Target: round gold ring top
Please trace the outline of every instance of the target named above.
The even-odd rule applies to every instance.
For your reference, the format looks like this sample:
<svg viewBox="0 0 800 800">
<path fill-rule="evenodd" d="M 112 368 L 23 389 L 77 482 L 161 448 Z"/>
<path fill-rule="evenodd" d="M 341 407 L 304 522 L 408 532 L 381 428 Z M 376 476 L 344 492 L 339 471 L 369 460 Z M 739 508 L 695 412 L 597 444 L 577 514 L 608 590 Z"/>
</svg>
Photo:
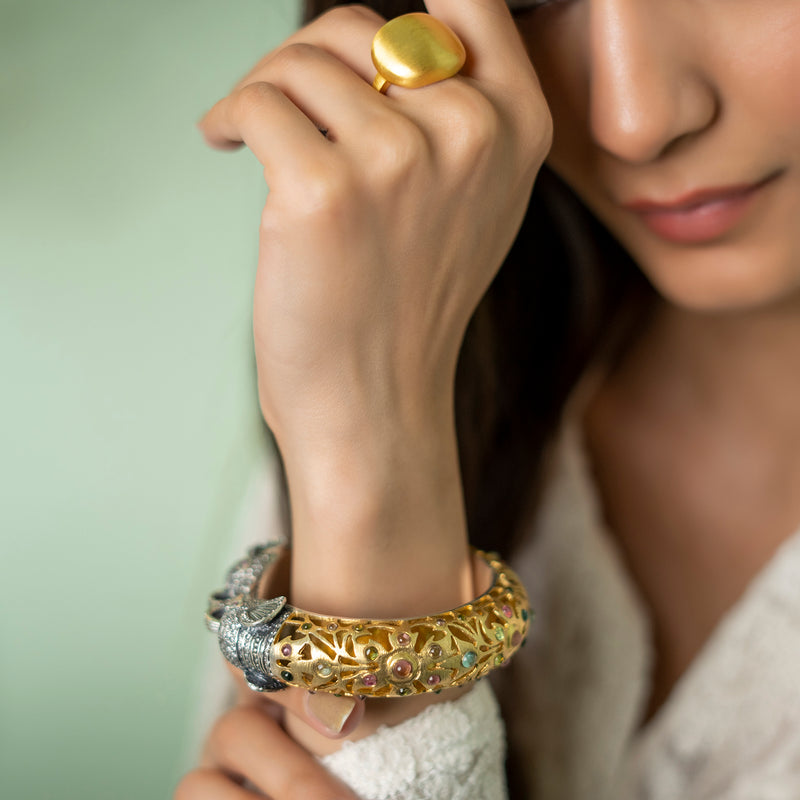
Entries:
<svg viewBox="0 0 800 800">
<path fill-rule="evenodd" d="M 466 50 L 460 39 L 446 24 L 426 13 L 410 13 L 392 19 L 381 27 L 373 39 L 371 54 L 377 73 L 372 85 L 380 92 L 385 94 L 390 84 L 406 88 L 419 88 L 454 76 L 461 70 L 466 60 Z"/>
</svg>

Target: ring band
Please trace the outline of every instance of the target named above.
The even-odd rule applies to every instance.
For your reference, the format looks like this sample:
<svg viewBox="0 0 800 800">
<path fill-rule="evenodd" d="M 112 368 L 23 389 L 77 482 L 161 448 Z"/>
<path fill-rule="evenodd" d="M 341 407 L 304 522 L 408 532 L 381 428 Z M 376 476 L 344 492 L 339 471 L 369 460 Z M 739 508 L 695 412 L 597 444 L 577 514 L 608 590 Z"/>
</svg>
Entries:
<svg viewBox="0 0 800 800">
<path fill-rule="evenodd" d="M 284 555 L 287 547 L 278 541 L 254 548 L 229 571 L 225 589 L 210 596 L 206 617 L 207 628 L 216 634 L 224 657 L 242 671 L 251 689 L 266 693 L 291 686 L 343 696 L 401 697 L 461 686 L 484 677 L 490 670 L 505 664 L 526 640 L 531 617 L 527 594 L 515 573 L 495 554 L 472 550 L 490 566 L 494 575 L 492 586 L 472 602 L 431 617 L 381 620 L 330 617 L 297 609 L 281 597 L 262 600 L 256 595 L 268 568 Z"/>
<path fill-rule="evenodd" d="M 460 71 L 466 60 L 466 50 L 457 35 L 446 24 L 426 13 L 409 13 L 391 20 L 382 26 L 373 39 L 371 54 L 377 73 L 372 86 L 381 93 L 385 93 L 391 84 L 407 88 L 419 88 L 452 77 Z"/>
</svg>

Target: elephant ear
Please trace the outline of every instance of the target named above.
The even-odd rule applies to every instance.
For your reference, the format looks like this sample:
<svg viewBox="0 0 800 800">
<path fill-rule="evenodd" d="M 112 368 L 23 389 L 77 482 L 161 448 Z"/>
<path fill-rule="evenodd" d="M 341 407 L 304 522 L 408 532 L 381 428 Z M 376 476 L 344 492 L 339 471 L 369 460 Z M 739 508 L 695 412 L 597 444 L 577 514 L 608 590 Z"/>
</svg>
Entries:
<svg viewBox="0 0 800 800">
<path fill-rule="evenodd" d="M 265 624 L 273 620 L 283 609 L 287 601 L 286 596 L 280 596 L 275 598 L 263 600 L 249 597 L 244 597 L 242 601 L 238 616 L 242 625 L 249 627 Z"/>
<path fill-rule="evenodd" d="M 283 682 L 252 669 L 244 670 L 244 676 L 248 685 L 252 690 L 260 692 L 274 692 L 288 688 L 287 684 Z"/>
</svg>

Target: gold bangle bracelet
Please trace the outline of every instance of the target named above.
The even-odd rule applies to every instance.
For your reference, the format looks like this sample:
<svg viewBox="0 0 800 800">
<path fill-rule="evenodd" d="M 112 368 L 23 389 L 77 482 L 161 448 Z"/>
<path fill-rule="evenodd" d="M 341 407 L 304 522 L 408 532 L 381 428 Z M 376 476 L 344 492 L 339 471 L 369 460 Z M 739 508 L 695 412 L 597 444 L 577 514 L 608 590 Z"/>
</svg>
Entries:
<svg viewBox="0 0 800 800">
<path fill-rule="evenodd" d="M 231 567 L 224 590 L 211 595 L 206 615 L 206 626 L 217 635 L 224 658 L 243 671 L 250 688 L 267 693 L 291 686 L 343 696 L 400 697 L 457 687 L 478 679 L 507 662 L 525 641 L 532 616 L 527 595 L 518 577 L 496 554 L 473 550 L 493 570 L 493 586 L 469 603 L 433 616 L 402 619 L 361 619 L 327 616 L 299 609 L 287 603 L 285 596 L 260 600 L 257 592 L 269 566 L 279 560 L 287 548 L 283 543 L 275 542 L 253 548 L 246 558 Z"/>
</svg>

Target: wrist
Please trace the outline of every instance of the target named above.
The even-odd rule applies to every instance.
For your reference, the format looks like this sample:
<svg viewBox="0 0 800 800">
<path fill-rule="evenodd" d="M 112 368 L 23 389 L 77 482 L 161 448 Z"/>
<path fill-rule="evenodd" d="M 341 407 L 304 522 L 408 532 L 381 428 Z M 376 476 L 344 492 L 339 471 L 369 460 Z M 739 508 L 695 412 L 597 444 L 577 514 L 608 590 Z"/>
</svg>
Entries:
<svg viewBox="0 0 800 800">
<path fill-rule="evenodd" d="M 474 590 L 453 416 L 414 428 L 389 423 L 377 431 L 362 430 L 358 439 L 314 449 L 313 454 L 289 447 L 282 448 L 288 481 L 292 519 L 292 601 L 307 608 L 340 615 L 385 617 L 427 615 L 472 600 Z"/>
<path fill-rule="evenodd" d="M 415 421 L 389 414 L 377 420 L 352 423 L 346 435 L 276 437 L 283 457 L 292 512 L 294 534 L 304 534 L 311 538 L 358 540 L 364 537 L 373 544 L 391 536 L 393 524 L 414 510 L 408 506 L 413 501 L 427 506 L 425 517 L 431 519 L 445 512 L 452 519 L 453 502 L 461 506 L 461 483 L 454 415 L 451 408 Z"/>
</svg>

